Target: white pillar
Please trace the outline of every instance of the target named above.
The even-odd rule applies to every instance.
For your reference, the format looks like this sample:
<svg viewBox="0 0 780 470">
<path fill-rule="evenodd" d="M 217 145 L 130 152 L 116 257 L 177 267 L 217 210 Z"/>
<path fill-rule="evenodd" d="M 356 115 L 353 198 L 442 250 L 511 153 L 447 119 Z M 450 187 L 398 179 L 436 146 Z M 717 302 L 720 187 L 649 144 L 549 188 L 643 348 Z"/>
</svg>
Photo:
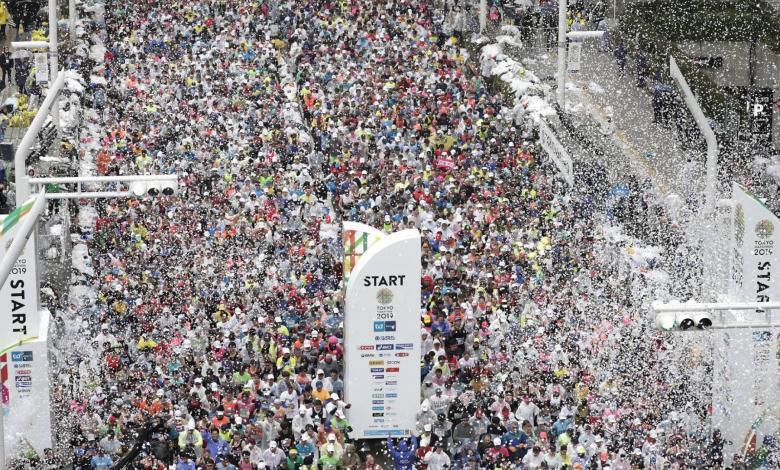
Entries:
<svg viewBox="0 0 780 470">
<path fill-rule="evenodd" d="M 50 80 L 49 87 L 53 86 L 58 74 L 58 39 L 57 34 L 58 30 L 57 23 L 57 4 L 56 0 L 48 0 L 48 7 L 49 37 L 49 52 Z M 59 97 L 57 97 L 54 102 L 51 109 L 51 117 L 57 129 L 57 140 L 55 140 L 55 145 L 58 145 L 60 127 L 59 114 Z"/>
<path fill-rule="evenodd" d="M 30 196 L 30 190 L 28 182 L 27 169 L 25 163 L 37 138 L 38 133 L 43 125 L 50 108 L 56 100 L 64 84 L 65 73 L 61 71 L 49 85 L 49 89 L 34 118 L 16 149 L 14 162 L 15 172 L 15 181 L 16 203 L 17 207 L 25 202 Z"/>
<path fill-rule="evenodd" d="M 486 28 L 487 20 L 487 0 L 480 0 L 479 13 L 479 20 L 480 34 L 484 34 Z"/>
<path fill-rule="evenodd" d="M 697 227 L 701 232 L 701 236 L 703 247 L 703 294 L 710 300 L 715 294 L 714 287 L 716 271 L 714 264 L 717 260 L 712 255 L 716 247 L 711 224 L 715 223 L 714 217 L 716 202 L 719 198 L 717 192 L 717 160 L 719 152 L 716 136 L 687 82 L 676 63 L 674 57 L 669 57 L 670 77 L 674 79 L 682 93 L 684 100 L 707 144 L 705 187 L 703 196 L 704 200 L 704 207 L 701 213 L 701 219 Z"/>
<path fill-rule="evenodd" d="M 69 38 L 71 42 L 75 42 L 76 38 L 76 25 L 77 19 L 76 0 L 69 0 L 68 6 L 69 26 Z"/>
<path fill-rule="evenodd" d="M 566 24 L 567 0 L 559 0 L 559 6 L 558 39 L 558 66 L 557 89 L 557 102 L 562 112 L 565 112 L 565 91 L 566 69 Z"/>
</svg>

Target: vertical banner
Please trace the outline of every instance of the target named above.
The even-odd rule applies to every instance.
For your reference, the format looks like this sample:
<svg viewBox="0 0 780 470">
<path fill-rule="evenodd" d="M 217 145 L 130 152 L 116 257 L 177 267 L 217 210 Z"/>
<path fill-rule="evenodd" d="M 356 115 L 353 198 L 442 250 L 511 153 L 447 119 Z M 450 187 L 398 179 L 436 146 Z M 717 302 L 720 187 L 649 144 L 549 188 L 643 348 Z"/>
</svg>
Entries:
<svg viewBox="0 0 780 470">
<path fill-rule="evenodd" d="M 49 70 L 47 52 L 42 52 L 40 53 L 34 53 L 33 57 L 34 61 L 35 71 L 35 79 L 37 84 L 48 83 L 49 79 Z"/>
<path fill-rule="evenodd" d="M 28 240 L 21 255 L 16 261 L 5 284 L 0 287 L 0 349 L 17 342 L 36 335 L 39 329 L 37 272 L 35 246 L 35 237 L 31 236 Z M 32 198 L 1 219 L 0 224 L 0 259 L 4 257 L 22 220 L 27 216 L 36 200 Z"/>
<path fill-rule="evenodd" d="M 570 186 L 574 185 L 573 161 L 554 133 L 544 120 L 539 120 L 539 136 L 540 144 L 555 164 L 559 171 L 562 177 Z"/>
<path fill-rule="evenodd" d="M 726 439 L 732 442 L 729 452 L 742 452 L 754 441 L 761 442 L 764 434 L 777 432 L 780 413 L 780 355 L 778 351 L 778 328 L 765 328 L 719 330 L 714 333 L 713 420 L 713 427 L 721 429 Z M 734 207 L 730 249 L 729 298 L 739 302 L 780 302 L 780 247 L 780 220 L 746 189 L 734 183 L 732 196 Z M 766 313 L 759 311 L 741 311 L 734 314 L 743 316 L 744 320 L 762 322 Z"/>
<path fill-rule="evenodd" d="M 345 266 L 349 260 L 351 268 L 348 274 L 345 267 L 346 302 L 344 325 L 345 353 L 345 396 L 351 407 L 348 411 L 349 420 L 353 430 L 352 437 L 360 439 L 410 435 L 416 424 L 415 416 L 420 399 L 420 368 L 421 238 L 418 230 L 405 230 L 387 235 L 364 225 L 346 222 L 344 226 L 345 248 L 349 241 L 353 245 L 349 250 L 345 249 Z M 365 233 L 367 246 L 363 249 L 363 237 Z"/>
<path fill-rule="evenodd" d="M 51 421 L 49 413 L 49 385 L 47 348 L 48 312 L 39 312 L 35 237 L 31 236 L 26 243 L 23 251 L 13 266 L 6 282 L 0 289 L 0 378 L 2 393 L 2 408 L 5 421 L 5 437 L 9 446 L 23 438 L 32 444 L 40 454 L 45 447 L 51 447 Z M 4 217 L 0 223 L 0 260 L 4 257 L 23 219 L 28 216 L 36 198 L 32 198 Z"/>
</svg>

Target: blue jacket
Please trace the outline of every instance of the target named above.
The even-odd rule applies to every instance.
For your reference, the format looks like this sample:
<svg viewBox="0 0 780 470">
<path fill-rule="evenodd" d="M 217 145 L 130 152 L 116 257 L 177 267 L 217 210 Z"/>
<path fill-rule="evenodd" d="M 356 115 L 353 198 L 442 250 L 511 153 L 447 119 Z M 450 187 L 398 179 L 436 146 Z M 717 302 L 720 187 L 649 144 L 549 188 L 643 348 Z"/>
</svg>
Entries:
<svg viewBox="0 0 780 470">
<path fill-rule="evenodd" d="M 388 437 L 387 442 L 387 447 L 393 459 L 395 470 L 413 470 L 413 466 L 415 461 L 415 454 L 418 444 L 417 438 L 414 436 L 411 437 L 412 443 L 411 449 L 408 446 L 406 440 L 401 440 L 396 448 L 393 446 L 391 438 Z"/>
<path fill-rule="evenodd" d="M 211 434 L 207 432 L 202 433 L 204 443 L 206 444 L 206 448 L 210 455 L 215 461 L 219 461 L 218 455 L 225 455 L 229 453 L 229 446 L 227 442 L 222 437 L 218 437 L 216 441 L 212 440 Z"/>
</svg>

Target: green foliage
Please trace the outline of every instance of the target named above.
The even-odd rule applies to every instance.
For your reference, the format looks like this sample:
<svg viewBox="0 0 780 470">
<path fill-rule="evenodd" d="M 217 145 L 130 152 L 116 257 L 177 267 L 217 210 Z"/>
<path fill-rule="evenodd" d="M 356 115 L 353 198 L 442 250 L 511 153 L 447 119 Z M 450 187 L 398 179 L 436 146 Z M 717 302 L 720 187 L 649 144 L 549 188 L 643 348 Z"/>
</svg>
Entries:
<svg viewBox="0 0 780 470">
<path fill-rule="evenodd" d="M 720 115 L 726 100 L 725 94 L 703 70 L 693 64 L 674 44 L 683 41 L 720 41 L 757 42 L 766 44 L 773 52 L 780 53 L 780 16 L 772 7 L 762 0 L 755 1 L 743 0 L 650 0 L 652 1 L 630 4 L 619 20 L 619 27 L 613 36 L 616 41 L 625 43 L 630 55 L 634 58 L 640 45 L 645 52 L 650 78 L 658 66 L 663 72 L 664 79 L 668 84 L 668 56 L 673 55 L 690 86 L 698 96 L 705 113 L 717 119 Z"/>
<path fill-rule="evenodd" d="M 780 53 L 780 15 L 764 1 L 734 0 L 730 1 L 714 0 L 652 0 L 654 1 L 631 4 L 620 19 L 620 29 L 631 32 L 649 40 L 663 39 L 667 41 L 676 42 L 685 40 L 700 41 L 754 41 L 767 44 L 774 52 Z"/>
</svg>

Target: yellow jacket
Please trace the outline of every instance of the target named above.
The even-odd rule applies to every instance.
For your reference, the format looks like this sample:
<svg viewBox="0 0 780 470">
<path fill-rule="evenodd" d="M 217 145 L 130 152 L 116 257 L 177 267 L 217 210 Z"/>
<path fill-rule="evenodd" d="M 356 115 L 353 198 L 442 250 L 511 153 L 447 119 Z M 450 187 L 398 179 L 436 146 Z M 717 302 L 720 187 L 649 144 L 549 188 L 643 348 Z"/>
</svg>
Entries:
<svg viewBox="0 0 780 470">
<path fill-rule="evenodd" d="M 10 15 L 8 10 L 4 2 L 0 2 L 0 25 L 4 26 L 8 23 Z"/>
</svg>

